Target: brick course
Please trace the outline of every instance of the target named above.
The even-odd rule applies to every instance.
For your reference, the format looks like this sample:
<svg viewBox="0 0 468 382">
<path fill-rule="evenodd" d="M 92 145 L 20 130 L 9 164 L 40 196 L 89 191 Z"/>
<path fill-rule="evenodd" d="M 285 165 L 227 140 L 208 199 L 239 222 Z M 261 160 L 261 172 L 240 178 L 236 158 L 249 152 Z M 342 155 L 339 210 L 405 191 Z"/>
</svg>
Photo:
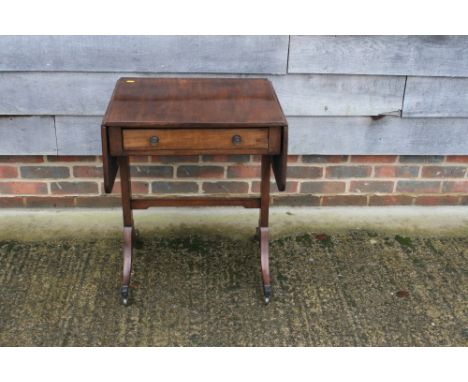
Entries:
<svg viewBox="0 0 468 382">
<path fill-rule="evenodd" d="M 406 156 L 384 155 L 375 156 L 317 155 L 294 155 L 289 157 L 288 180 L 285 192 L 279 194 L 273 176 L 271 177 L 272 205 L 316 206 L 341 206 L 346 205 L 363 206 L 414 205 L 422 206 L 437 205 L 468 205 L 468 156 Z M 0 208 L 37 207 L 109 207 L 120 206 L 119 192 L 120 188 L 119 177 L 116 182 L 113 195 L 105 195 L 103 189 L 101 156 L 0 156 Z M 133 177 L 132 194 L 145 196 L 169 194 L 173 195 L 239 194 L 257 194 L 260 190 L 260 155 L 204 155 L 200 156 L 178 156 L 174 157 L 136 156 L 130 158 Z"/>
<path fill-rule="evenodd" d="M 286 185 L 286 189 L 281 195 L 284 193 L 296 193 L 298 188 L 298 182 L 296 181 L 287 181 Z M 257 180 L 252 182 L 251 192 L 254 193 L 258 193 L 260 192 L 260 188 L 261 182 Z M 271 182 L 270 185 L 270 193 L 273 194 L 280 194 L 276 184 L 276 182 Z"/>
<path fill-rule="evenodd" d="M 224 167 L 220 166 L 201 165 L 195 166 L 197 165 L 180 165 L 177 169 L 177 177 L 180 178 L 224 178 Z"/>
<path fill-rule="evenodd" d="M 397 192 L 408 193 L 435 193 L 439 192 L 441 182 L 437 181 L 417 181 L 411 180 L 412 181 L 402 180 L 397 182 Z"/>
<path fill-rule="evenodd" d="M 21 176 L 24 178 L 38 179 L 47 178 L 51 178 L 60 179 L 67 178 L 71 175 L 68 167 L 58 166 L 24 166 L 20 168 Z"/>
<path fill-rule="evenodd" d="M 352 165 L 354 166 L 330 166 L 326 168 L 326 178 L 352 178 L 359 177 L 357 178 L 370 177 L 372 168 L 368 166 Z"/>
<path fill-rule="evenodd" d="M 9 182 L 0 182 L 0 194 L 9 195 L 34 195 L 47 194 L 47 183 L 43 182 L 25 182 L 11 181 Z"/>
<path fill-rule="evenodd" d="M 102 178 L 103 176 L 103 171 L 102 166 L 74 166 L 73 169 L 73 177 L 92 178 Z"/>
<path fill-rule="evenodd" d="M 181 194 L 194 193 L 198 193 L 199 187 L 196 182 L 178 181 L 158 181 L 152 183 L 152 193 L 158 194 L 162 193 L 163 194 Z"/>
<path fill-rule="evenodd" d="M 393 163 L 396 161 L 397 157 L 396 155 L 359 155 L 357 156 L 352 156 L 351 158 L 351 162 L 362 163 Z"/>
<path fill-rule="evenodd" d="M 227 177 L 230 178 L 259 178 L 261 173 L 261 169 L 259 165 L 249 166 L 251 165 L 236 165 L 234 166 L 229 166 L 227 169 Z"/>
<path fill-rule="evenodd" d="M 172 166 L 158 166 L 136 165 L 130 166 L 131 177 L 140 177 L 169 178 L 173 177 L 174 170 Z"/>
<path fill-rule="evenodd" d="M 461 178 L 465 177 L 467 171 L 467 167 L 457 166 L 458 167 L 452 166 L 426 166 L 422 168 L 422 178 Z"/>
<path fill-rule="evenodd" d="M 391 193 L 393 189 L 394 185 L 394 181 L 357 181 L 353 180 L 350 184 L 350 192 L 355 193 Z"/>
<path fill-rule="evenodd" d="M 16 167 L 10 166 L 0 166 L 0 178 L 14 178 L 18 177 L 18 171 Z"/>
<path fill-rule="evenodd" d="M 0 163 L 40 163 L 44 162 L 44 156 L 16 156 L 0 155 Z"/>
<path fill-rule="evenodd" d="M 243 193 L 247 193 L 250 185 L 246 182 L 238 181 L 240 182 L 221 181 L 216 182 L 203 182 L 202 188 L 204 193 L 230 193 L 234 194 Z"/>
<path fill-rule="evenodd" d="M 290 178 L 301 179 L 306 179 L 321 178 L 323 175 L 323 169 L 320 167 L 316 167 L 310 166 L 312 167 L 304 166 L 288 166 L 288 175 Z"/>
<path fill-rule="evenodd" d="M 468 156 L 447 156 L 447 162 L 462 163 L 468 163 Z"/>
<path fill-rule="evenodd" d="M 376 166 L 374 176 L 380 178 L 413 178 L 418 177 L 420 168 L 417 166 Z"/>
<path fill-rule="evenodd" d="M 346 186 L 346 182 L 342 181 L 317 181 L 315 182 L 302 182 L 300 189 L 301 193 L 322 194 L 334 194 L 341 193 L 345 192 Z"/>
<path fill-rule="evenodd" d="M 466 181 L 447 181 L 443 182 L 442 192 L 445 193 L 468 193 L 468 180 Z"/>
<path fill-rule="evenodd" d="M 98 193 L 98 183 L 94 182 L 82 181 L 76 182 L 54 182 L 50 184 L 52 194 L 70 195 L 79 194 L 94 194 Z"/>
<path fill-rule="evenodd" d="M 368 205 L 371 206 L 381 206 L 402 205 L 412 205 L 414 201 L 415 197 L 407 195 L 370 195 Z"/>
</svg>

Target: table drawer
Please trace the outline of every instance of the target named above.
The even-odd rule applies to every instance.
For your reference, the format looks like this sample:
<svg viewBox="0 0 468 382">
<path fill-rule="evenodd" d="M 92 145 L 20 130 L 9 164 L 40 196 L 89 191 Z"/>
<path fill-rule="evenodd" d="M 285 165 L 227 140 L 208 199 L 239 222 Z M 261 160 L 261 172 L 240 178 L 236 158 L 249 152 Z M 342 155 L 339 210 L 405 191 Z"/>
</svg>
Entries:
<svg viewBox="0 0 468 382">
<path fill-rule="evenodd" d="M 168 150 L 246 150 L 250 149 L 259 150 L 268 150 L 269 146 L 269 128 L 250 128 L 238 129 L 234 128 L 220 129 L 176 129 L 164 128 L 162 129 L 123 129 L 122 135 L 123 141 L 123 149 L 126 151 L 155 151 L 153 152 Z"/>
</svg>

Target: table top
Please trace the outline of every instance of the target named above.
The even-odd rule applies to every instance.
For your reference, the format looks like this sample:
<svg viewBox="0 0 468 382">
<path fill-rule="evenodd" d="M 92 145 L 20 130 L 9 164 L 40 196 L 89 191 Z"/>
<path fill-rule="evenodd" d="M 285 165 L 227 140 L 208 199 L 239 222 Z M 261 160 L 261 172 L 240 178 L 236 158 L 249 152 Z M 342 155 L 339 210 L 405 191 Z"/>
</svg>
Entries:
<svg viewBox="0 0 468 382">
<path fill-rule="evenodd" d="M 254 127 L 287 126 L 287 122 L 282 110 L 271 82 L 267 79 L 257 78 L 156 78 L 125 77 L 119 79 L 116 86 L 103 121 L 103 126 L 131 127 Z"/>
</svg>

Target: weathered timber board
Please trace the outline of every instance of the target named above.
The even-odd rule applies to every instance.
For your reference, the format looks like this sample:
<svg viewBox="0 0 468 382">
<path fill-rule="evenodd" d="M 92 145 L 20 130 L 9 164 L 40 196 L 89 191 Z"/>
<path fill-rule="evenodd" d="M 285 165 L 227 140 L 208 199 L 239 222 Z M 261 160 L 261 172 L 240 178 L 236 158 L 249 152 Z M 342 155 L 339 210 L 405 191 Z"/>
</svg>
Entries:
<svg viewBox="0 0 468 382">
<path fill-rule="evenodd" d="M 129 72 L 185 73 L 251 73 L 284 74 L 286 70 L 288 47 L 288 36 L 0 36 L 0 71 L 46 71 Z"/>
<path fill-rule="evenodd" d="M 449 76 L 468 77 L 468 36 L 291 36 L 289 62 L 289 73 L 357 74 L 388 75 L 437 76 Z"/>
<path fill-rule="evenodd" d="M 39 117 L 35 116 L 29 117 L 10 117 L 0 116 L 0 155 L 57 155 L 54 123 L 53 117 Z"/>
<path fill-rule="evenodd" d="M 101 117 L 88 117 L 84 116 L 80 117 L 74 116 L 57 116 L 56 120 L 57 150 L 59 155 L 97 155 L 102 153 L 100 126 L 102 119 Z"/>
<path fill-rule="evenodd" d="M 413 77 L 409 77 L 407 81 L 403 112 L 403 117 L 468 117 L 468 78 L 449 78 Z"/>
<path fill-rule="evenodd" d="M 329 155 L 363 154 L 370 155 L 375 154 L 418 155 L 468 155 L 468 119 L 458 118 L 413 118 L 385 117 L 378 120 L 362 117 L 288 117 L 289 127 L 289 150 L 291 154 L 318 154 Z"/>
<path fill-rule="evenodd" d="M 286 115 L 329 115 L 336 116 L 351 115 L 360 116 L 386 114 L 401 114 L 405 77 L 318 75 L 290 75 L 288 76 L 270 76 Z M 126 75 L 122 73 L 32 73 L 0 73 L 0 95 L 6 95 L 0 103 L 0 114 L 9 115 L 103 115 L 117 78 Z M 153 73 L 144 76 L 155 76 Z"/>
<path fill-rule="evenodd" d="M 468 135 L 468 118 L 411 118 L 385 117 L 379 120 L 373 120 L 367 117 L 288 117 L 289 127 L 289 153 L 293 155 L 304 154 L 338 155 L 355 154 L 437 155 L 457 155 L 468 154 L 468 142 L 464 137 Z M 101 153 L 100 131 L 101 117 L 58 117 L 56 122 L 58 151 L 59 155 L 97 155 Z M 15 141 L 11 140 L 9 146 L 0 141 L 0 149 L 3 153 L 10 154 L 16 151 Z M 36 150 L 35 154 L 47 154 L 52 150 L 41 152 Z"/>
</svg>

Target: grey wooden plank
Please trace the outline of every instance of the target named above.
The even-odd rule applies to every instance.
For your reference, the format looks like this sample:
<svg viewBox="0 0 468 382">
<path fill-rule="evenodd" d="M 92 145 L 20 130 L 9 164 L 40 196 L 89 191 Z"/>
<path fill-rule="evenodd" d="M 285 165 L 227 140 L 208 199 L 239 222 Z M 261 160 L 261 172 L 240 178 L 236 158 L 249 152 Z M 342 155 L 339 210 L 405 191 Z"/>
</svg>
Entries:
<svg viewBox="0 0 468 382">
<path fill-rule="evenodd" d="M 288 45 L 288 36 L 0 36 L 0 71 L 82 71 L 183 73 L 261 73 L 280 74 L 286 72 Z"/>
<path fill-rule="evenodd" d="M 101 155 L 102 151 L 100 129 L 102 117 L 86 116 L 56 116 L 56 125 L 57 147 L 58 155 Z"/>
<path fill-rule="evenodd" d="M 340 155 L 351 154 L 382 155 L 386 154 L 409 155 L 468 155 L 468 119 L 458 118 L 416 118 L 408 119 L 390 116 L 377 120 L 364 117 L 289 117 L 289 153 L 294 154 L 336 154 Z"/>
<path fill-rule="evenodd" d="M 0 116 L 0 155 L 57 155 L 54 122 L 53 117 L 39 117 L 35 116 L 27 117 L 10 117 Z"/>
<path fill-rule="evenodd" d="M 357 155 L 361 154 L 372 155 L 394 154 L 399 155 L 468 155 L 468 141 L 462 138 L 468 135 L 468 119 L 458 118 L 417 118 L 407 119 L 390 116 L 377 120 L 366 117 L 288 117 L 290 136 L 290 144 L 289 151 L 291 155 L 310 154 L 335 155 Z M 57 131 L 58 153 L 62 155 L 101 155 L 100 129 L 101 117 L 57 117 L 56 123 Z"/>
<path fill-rule="evenodd" d="M 121 75 L 117 73 L 12 73 L 0 73 L 0 114 L 9 115 L 100 115 L 104 113 L 116 81 Z"/>
<path fill-rule="evenodd" d="M 468 117 L 468 78 L 442 78 L 420 77 L 408 77 L 404 102 L 403 117 Z"/>
<path fill-rule="evenodd" d="M 289 115 L 362 115 L 400 114 L 405 77 L 342 76 L 332 75 L 287 75 L 287 76 L 269 76 L 273 82 L 285 112 Z M 32 73 L 0 73 L 0 95 L 3 99 L 0 103 L 0 114 L 13 115 L 95 115 L 102 116 L 117 79 L 126 74 L 122 73 Z"/>
<path fill-rule="evenodd" d="M 103 116 L 117 79 L 124 76 L 147 77 L 151 76 L 164 77 L 171 77 L 171 75 L 150 73 L 146 74 L 136 73 L 93 73 L 59 72 L 0 72 L 0 114 L 9 115 L 66 115 Z M 245 77 L 245 75 L 209 75 L 181 74 L 180 77 Z"/>
<path fill-rule="evenodd" d="M 367 76 L 315 75 L 288 75 L 271 77 L 284 111 L 287 115 L 302 116 L 364 116 L 384 114 L 391 115 L 399 115 L 402 105 L 405 77 Z"/>
<path fill-rule="evenodd" d="M 468 36 L 291 36 L 289 60 L 289 73 L 319 73 L 352 74 L 394 75 L 431 76 L 468 76 Z"/>
</svg>

